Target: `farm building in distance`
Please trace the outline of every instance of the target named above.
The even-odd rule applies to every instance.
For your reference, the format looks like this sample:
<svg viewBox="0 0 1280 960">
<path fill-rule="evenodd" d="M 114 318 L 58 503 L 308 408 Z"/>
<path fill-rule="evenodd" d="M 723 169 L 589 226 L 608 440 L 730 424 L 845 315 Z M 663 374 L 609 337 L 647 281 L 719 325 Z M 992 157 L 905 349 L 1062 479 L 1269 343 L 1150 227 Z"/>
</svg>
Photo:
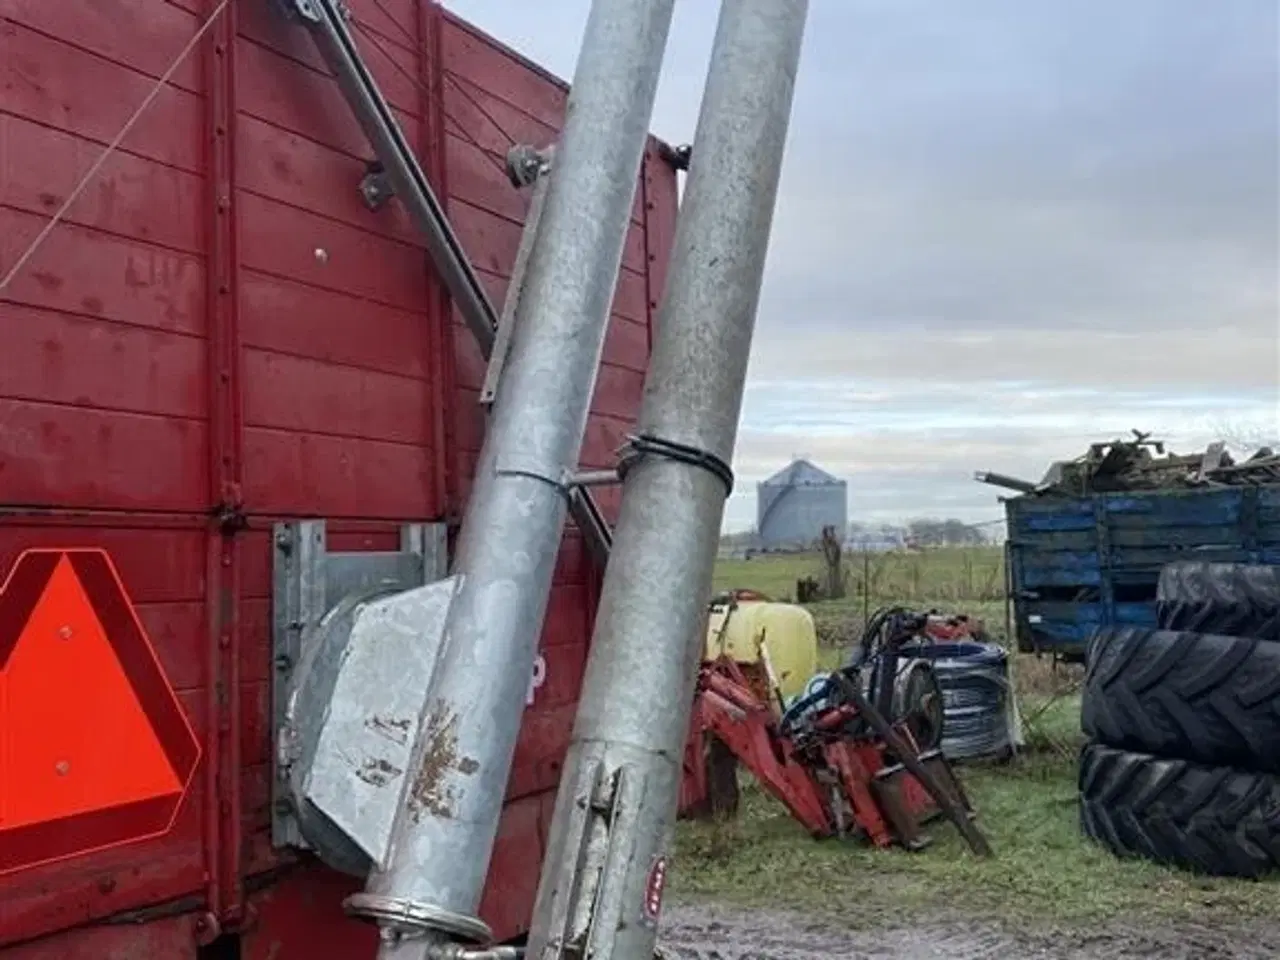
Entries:
<svg viewBox="0 0 1280 960">
<path fill-rule="evenodd" d="M 820 538 L 824 526 L 833 526 L 842 538 L 848 526 L 847 483 L 827 473 L 805 459 L 797 459 L 777 474 L 757 485 L 757 544 L 761 550 L 784 550 L 808 547 Z"/>
</svg>

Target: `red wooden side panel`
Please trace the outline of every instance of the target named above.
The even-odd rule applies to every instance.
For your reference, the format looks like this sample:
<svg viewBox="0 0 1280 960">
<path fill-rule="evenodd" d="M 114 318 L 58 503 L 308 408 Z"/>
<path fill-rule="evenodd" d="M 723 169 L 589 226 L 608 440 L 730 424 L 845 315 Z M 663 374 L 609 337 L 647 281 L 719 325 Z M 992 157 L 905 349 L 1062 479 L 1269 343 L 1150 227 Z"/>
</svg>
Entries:
<svg viewBox="0 0 1280 960">
<path fill-rule="evenodd" d="M 22 960 L 135 953 L 159 960 L 194 958 L 196 919 L 207 910 L 230 929 L 247 918 L 245 957 L 357 958 L 370 931 L 343 918 L 337 904 L 350 883 L 317 868 L 289 871 L 278 884 L 244 878 L 282 867 L 270 844 L 270 528 L 281 517 L 326 516 L 334 550 L 392 549 L 402 522 L 457 518 L 484 433 L 476 401 L 484 366 L 432 275 L 422 240 L 397 204 L 370 213 L 355 191 L 370 150 L 304 31 L 275 18 L 269 0 L 237 0 L 189 56 L 0 299 L 0 577 L 23 549 L 35 546 L 100 546 L 110 551 L 206 751 L 172 833 L 155 840 L 0 880 L 0 958 Z M 31 242 L 216 5 L 216 0 L 0 0 L 0 277 Z M 528 203 L 502 175 L 503 154 L 513 142 L 550 143 L 563 116 L 567 87 L 437 7 L 417 0 L 349 0 L 357 40 L 496 303 L 501 303 Z M 522 730 L 483 913 L 501 937 L 518 934 L 528 919 L 546 826 L 580 688 L 598 578 L 574 530 L 562 547 L 542 645 L 547 670 Z M 583 465 L 606 466 L 635 418 L 676 207 L 675 175 L 650 149 L 640 183 L 584 448 Z M 47 935 L 126 912 L 155 910 L 154 923 Z M 219 510 L 240 510 L 248 529 L 225 535 L 215 520 Z M 616 509 L 617 491 L 604 491 L 606 510 Z"/>
</svg>

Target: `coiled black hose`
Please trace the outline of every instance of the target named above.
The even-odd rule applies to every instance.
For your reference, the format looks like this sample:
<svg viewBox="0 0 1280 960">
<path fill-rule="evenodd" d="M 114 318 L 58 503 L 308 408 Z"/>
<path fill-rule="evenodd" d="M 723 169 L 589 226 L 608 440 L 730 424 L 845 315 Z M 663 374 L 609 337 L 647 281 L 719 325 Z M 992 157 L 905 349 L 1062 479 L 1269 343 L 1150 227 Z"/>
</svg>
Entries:
<svg viewBox="0 0 1280 960">
<path fill-rule="evenodd" d="M 1007 653 L 998 645 L 976 642 L 907 643 L 901 650 L 901 656 L 924 659 L 931 662 L 943 695 L 944 719 L 941 750 L 948 759 L 958 760 L 1000 756 L 1008 753 L 1012 746 L 1008 719 L 1010 685 Z"/>
</svg>

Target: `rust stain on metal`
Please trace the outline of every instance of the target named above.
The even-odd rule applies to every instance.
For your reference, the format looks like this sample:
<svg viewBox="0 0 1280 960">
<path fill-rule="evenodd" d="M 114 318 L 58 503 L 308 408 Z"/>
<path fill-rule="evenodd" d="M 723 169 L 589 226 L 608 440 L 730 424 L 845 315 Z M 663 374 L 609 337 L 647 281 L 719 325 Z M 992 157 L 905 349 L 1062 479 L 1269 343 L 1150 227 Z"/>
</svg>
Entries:
<svg viewBox="0 0 1280 960">
<path fill-rule="evenodd" d="M 396 717 L 388 718 L 379 715 L 375 715 L 365 721 L 365 726 L 373 732 L 399 745 L 403 745 L 407 743 L 409 731 L 412 723 L 411 718 L 400 718 Z"/>
<path fill-rule="evenodd" d="M 409 810 L 416 823 L 424 811 L 435 816 L 448 819 L 455 815 L 456 791 L 447 783 L 452 773 L 470 775 L 478 770 L 479 764 L 473 757 L 459 756 L 457 745 L 458 714 L 446 702 L 436 701 L 427 718 L 424 729 L 426 748 L 409 795 Z"/>
<path fill-rule="evenodd" d="M 401 775 L 403 771 L 386 760 L 381 758 L 375 759 L 370 757 L 356 772 L 356 776 L 365 782 L 378 787 L 384 786 L 392 780 Z"/>
</svg>

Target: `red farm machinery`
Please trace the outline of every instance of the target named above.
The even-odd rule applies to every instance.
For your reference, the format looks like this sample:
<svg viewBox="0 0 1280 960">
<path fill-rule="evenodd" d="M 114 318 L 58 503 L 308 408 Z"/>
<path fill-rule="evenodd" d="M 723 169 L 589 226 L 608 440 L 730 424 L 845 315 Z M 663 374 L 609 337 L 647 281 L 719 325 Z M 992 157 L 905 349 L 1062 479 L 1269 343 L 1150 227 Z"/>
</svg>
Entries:
<svg viewBox="0 0 1280 960">
<path fill-rule="evenodd" d="M 883 848 L 897 845 L 915 851 L 928 845 L 923 826 L 942 815 L 950 819 L 977 855 L 990 855 L 989 844 L 973 823 L 974 813 L 965 791 L 940 750 L 944 719 L 942 691 L 927 660 L 903 655 L 908 646 L 921 640 L 949 639 L 968 629 L 966 623 L 892 607 L 873 615 L 848 664 L 828 673 L 805 671 L 808 683 L 798 684 L 795 669 L 816 665 L 816 641 L 810 616 L 798 607 L 738 596 L 712 607 L 706 654 L 699 671 L 689 738 L 686 744 L 680 810 L 686 817 L 731 816 L 738 810 L 738 769 L 744 769 L 815 838 L 852 838 Z M 741 611 L 746 629 L 731 631 L 732 618 Z"/>
<path fill-rule="evenodd" d="M 654 948 L 695 682 L 687 640 L 699 631 L 718 535 L 807 8 L 806 0 L 737 0 L 723 5 L 693 148 L 676 150 L 647 134 L 675 0 L 593 0 L 571 88 L 428 0 L 0 0 L 0 565 L 9 574 L 0 597 L 0 960 L 501 960 L 512 957 L 650 959 Z M 676 175 L 689 171 L 678 218 Z"/>
</svg>

